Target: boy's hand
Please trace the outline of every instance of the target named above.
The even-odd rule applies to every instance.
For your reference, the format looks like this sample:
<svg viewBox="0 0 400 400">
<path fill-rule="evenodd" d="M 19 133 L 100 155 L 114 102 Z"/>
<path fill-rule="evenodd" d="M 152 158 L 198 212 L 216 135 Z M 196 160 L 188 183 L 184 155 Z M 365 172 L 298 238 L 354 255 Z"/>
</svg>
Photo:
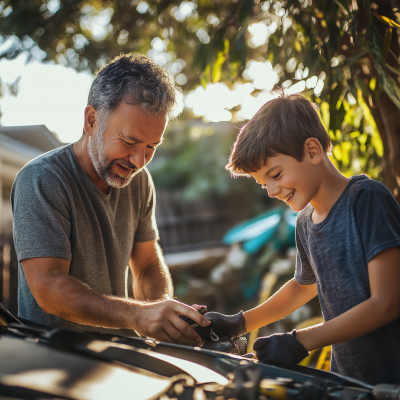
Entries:
<svg viewBox="0 0 400 400">
<path fill-rule="evenodd" d="M 254 344 L 253 348 L 256 352 L 256 356 L 261 362 L 279 367 L 288 368 L 295 366 L 302 360 L 310 354 L 305 347 L 295 338 L 296 330 L 291 331 L 293 332 L 280 334 L 275 334 L 265 337 L 258 338 Z"/>
<path fill-rule="evenodd" d="M 245 320 L 243 314 L 243 310 L 234 315 L 226 315 L 216 312 L 209 312 L 203 315 L 205 318 L 211 322 L 209 326 L 205 328 L 209 332 L 211 328 L 219 337 L 223 336 L 231 338 L 240 336 L 246 333 L 246 327 Z M 194 329 L 201 335 L 201 332 L 198 331 L 198 326 Z"/>
</svg>

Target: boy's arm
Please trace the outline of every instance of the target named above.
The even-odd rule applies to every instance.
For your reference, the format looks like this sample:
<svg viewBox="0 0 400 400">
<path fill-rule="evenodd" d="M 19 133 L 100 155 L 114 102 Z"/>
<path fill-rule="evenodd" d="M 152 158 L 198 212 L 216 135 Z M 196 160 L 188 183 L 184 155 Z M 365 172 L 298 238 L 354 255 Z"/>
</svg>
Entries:
<svg viewBox="0 0 400 400">
<path fill-rule="evenodd" d="M 248 332 L 276 321 L 282 318 L 296 310 L 300 307 L 305 304 L 317 295 L 317 284 L 307 285 L 301 285 L 293 278 L 283 286 L 270 298 L 265 302 L 255 308 L 244 313 L 246 324 L 246 329 Z"/>
<path fill-rule="evenodd" d="M 397 319 L 400 315 L 400 251 L 399 247 L 395 247 L 382 251 L 372 258 L 368 264 L 368 268 L 371 296 L 370 298 L 337 317 L 325 323 L 307 328 L 297 331 L 296 336 L 297 340 L 308 350 L 319 348 L 328 345 L 335 344 L 351 340 L 364 335 L 377 329 Z"/>
<path fill-rule="evenodd" d="M 269 299 L 265 302 L 257 307 L 244 313 L 241 311 L 234 315 L 226 315 L 216 312 L 209 312 L 204 315 L 211 323 L 209 327 L 213 329 L 219 336 L 235 337 L 240 336 L 247 332 L 273 322 L 280 319 L 294 311 L 317 295 L 317 289 L 316 284 L 308 285 L 301 285 L 293 279 L 288 282 L 277 292 Z"/>
</svg>

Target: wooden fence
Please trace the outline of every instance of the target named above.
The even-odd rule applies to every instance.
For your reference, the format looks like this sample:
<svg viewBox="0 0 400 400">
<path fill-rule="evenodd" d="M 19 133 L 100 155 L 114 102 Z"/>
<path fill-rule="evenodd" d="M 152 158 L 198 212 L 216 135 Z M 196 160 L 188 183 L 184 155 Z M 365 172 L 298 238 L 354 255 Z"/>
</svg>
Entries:
<svg viewBox="0 0 400 400">
<path fill-rule="evenodd" d="M 201 200 L 188 202 L 182 201 L 178 192 L 162 191 L 157 191 L 157 206 L 156 213 L 157 223 L 160 235 L 160 245 L 165 253 L 175 253 L 219 246 L 222 244 L 222 239 L 224 234 L 235 222 L 235 215 L 231 207 L 227 206 L 223 201 L 216 199 Z"/>
</svg>

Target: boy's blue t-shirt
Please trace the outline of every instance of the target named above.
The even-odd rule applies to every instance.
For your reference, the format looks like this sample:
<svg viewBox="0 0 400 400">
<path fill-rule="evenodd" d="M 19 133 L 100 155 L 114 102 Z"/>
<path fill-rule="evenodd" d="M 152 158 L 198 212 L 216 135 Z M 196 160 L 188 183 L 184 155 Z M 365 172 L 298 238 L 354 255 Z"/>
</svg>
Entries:
<svg viewBox="0 0 400 400">
<path fill-rule="evenodd" d="M 322 223 L 314 224 L 311 219 L 313 209 L 310 204 L 297 215 L 296 240 L 298 252 L 295 279 L 298 283 L 305 285 L 317 283 L 319 299 L 325 321 L 329 321 L 370 298 L 370 289 L 367 263 L 377 254 L 386 249 L 400 245 L 400 208 L 391 192 L 382 184 L 363 175 L 353 177 Z M 356 378 L 372 384 L 385 383 L 400 383 L 400 317 L 389 324 L 359 338 L 332 346 L 331 371 Z"/>
</svg>

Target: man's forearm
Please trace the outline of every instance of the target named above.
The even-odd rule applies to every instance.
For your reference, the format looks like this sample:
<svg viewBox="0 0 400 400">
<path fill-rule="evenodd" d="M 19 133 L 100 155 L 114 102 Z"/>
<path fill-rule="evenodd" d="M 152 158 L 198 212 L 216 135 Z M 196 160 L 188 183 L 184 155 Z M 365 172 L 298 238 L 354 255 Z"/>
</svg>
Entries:
<svg viewBox="0 0 400 400">
<path fill-rule="evenodd" d="M 244 315 L 246 322 L 246 329 L 248 332 L 252 330 L 276 321 L 291 313 L 309 301 L 317 295 L 316 284 L 307 286 L 299 284 L 293 279 L 288 282 L 277 292 L 265 302 L 255 308 L 244 313 Z"/>
<path fill-rule="evenodd" d="M 135 299 L 140 300 L 162 300 L 171 299 L 173 296 L 173 289 L 172 280 L 168 268 L 162 260 L 157 261 L 141 271 L 140 275 L 133 278 L 133 291 Z"/>
<path fill-rule="evenodd" d="M 73 322 L 81 324 L 112 328 L 121 328 L 136 329 L 139 308 L 143 305 L 138 300 L 118 298 L 101 294 L 93 290 L 88 286 L 77 279 L 68 275 L 62 275 L 47 282 L 43 280 L 41 290 L 42 296 L 37 299 L 39 304 L 46 313 L 52 314 Z"/>
<path fill-rule="evenodd" d="M 387 306 L 375 298 L 370 298 L 335 318 L 327 322 L 297 331 L 296 337 L 303 345 L 307 350 L 311 350 L 334 344 L 345 342 L 364 335 L 377 329 L 395 320 L 399 316 L 386 307 Z"/>
</svg>

